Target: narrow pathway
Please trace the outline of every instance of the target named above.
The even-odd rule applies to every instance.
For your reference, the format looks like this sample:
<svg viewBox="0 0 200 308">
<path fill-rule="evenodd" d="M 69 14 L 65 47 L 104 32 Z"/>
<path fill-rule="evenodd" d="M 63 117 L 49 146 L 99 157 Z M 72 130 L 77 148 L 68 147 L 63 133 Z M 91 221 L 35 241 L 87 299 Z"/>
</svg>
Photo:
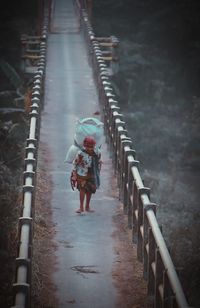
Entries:
<svg viewBox="0 0 200 308">
<path fill-rule="evenodd" d="M 68 31 L 69 24 L 67 20 L 73 20 L 73 30 L 78 29 L 79 25 L 73 9 L 72 1 L 56 0 L 54 4 L 52 27 L 53 31 L 49 34 L 48 41 L 47 64 L 45 86 L 44 107 L 40 135 L 40 145 L 45 144 L 50 163 L 46 171 L 53 182 L 51 206 L 56 232 L 54 239 L 58 245 L 55 254 L 57 262 L 56 270 L 53 275 L 54 283 L 57 288 L 57 295 L 60 302 L 58 307 L 93 308 L 107 308 L 118 307 L 118 291 L 113 280 L 113 268 L 120 259 L 115 250 L 117 244 L 116 229 L 116 224 L 112 218 L 119 208 L 119 203 L 116 192 L 117 188 L 113 180 L 112 166 L 105 142 L 102 147 L 102 154 L 103 164 L 101 178 L 101 187 L 92 198 L 91 206 L 96 212 L 79 215 L 74 212 L 79 207 L 79 199 L 78 192 L 72 191 L 69 179 L 72 165 L 64 164 L 65 153 L 73 141 L 76 119 L 93 116 L 99 109 L 98 100 L 91 69 L 89 66 L 84 41 L 79 31 Z"/>
</svg>

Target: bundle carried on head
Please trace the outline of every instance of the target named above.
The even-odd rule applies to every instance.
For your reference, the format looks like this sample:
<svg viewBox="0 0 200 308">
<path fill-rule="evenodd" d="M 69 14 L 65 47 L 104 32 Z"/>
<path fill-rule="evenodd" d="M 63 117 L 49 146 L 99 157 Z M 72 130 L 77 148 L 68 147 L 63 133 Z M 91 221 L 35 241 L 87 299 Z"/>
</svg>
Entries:
<svg viewBox="0 0 200 308">
<path fill-rule="evenodd" d="M 74 144 L 70 146 L 70 147 L 66 155 L 65 162 L 70 163 L 72 163 L 78 151 L 83 148 L 83 144 L 85 137 L 91 137 L 95 140 L 96 144 L 96 147 L 100 147 L 102 143 L 103 135 L 103 123 L 96 118 L 82 118 L 84 119 L 79 119 L 76 124 L 74 140 Z"/>
</svg>

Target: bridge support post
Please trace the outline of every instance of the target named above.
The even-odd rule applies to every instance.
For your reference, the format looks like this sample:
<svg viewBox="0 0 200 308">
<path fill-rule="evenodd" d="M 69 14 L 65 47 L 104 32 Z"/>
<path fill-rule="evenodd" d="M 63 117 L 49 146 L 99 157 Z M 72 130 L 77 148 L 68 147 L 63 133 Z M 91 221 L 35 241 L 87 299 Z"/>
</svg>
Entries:
<svg viewBox="0 0 200 308">
<path fill-rule="evenodd" d="M 144 256 L 143 257 L 143 275 L 144 279 L 148 280 L 148 268 L 149 250 L 149 228 L 150 228 L 148 219 L 146 214 L 148 210 L 152 210 L 156 216 L 156 212 L 157 204 L 153 203 L 150 202 L 149 204 L 145 204 L 145 206 L 143 210 L 143 247 Z"/>
</svg>

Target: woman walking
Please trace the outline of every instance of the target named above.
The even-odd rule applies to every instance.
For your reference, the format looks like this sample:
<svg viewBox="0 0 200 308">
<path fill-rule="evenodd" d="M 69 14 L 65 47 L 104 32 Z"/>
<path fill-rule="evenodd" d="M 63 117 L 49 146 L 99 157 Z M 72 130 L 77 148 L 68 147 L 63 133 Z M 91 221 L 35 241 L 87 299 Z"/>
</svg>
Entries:
<svg viewBox="0 0 200 308">
<path fill-rule="evenodd" d="M 73 187 L 77 187 L 79 191 L 80 205 L 79 209 L 75 212 L 80 213 L 84 212 L 84 210 L 89 212 L 93 212 L 90 207 L 91 195 L 95 193 L 97 188 L 99 188 L 100 184 L 100 177 L 101 163 L 102 165 L 101 159 L 101 155 L 100 150 L 95 148 L 96 143 L 93 137 L 85 137 L 83 144 L 83 149 L 78 152 L 73 162 L 74 167 L 71 176 L 71 182 Z M 84 206 L 84 200 L 85 202 L 85 209 Z"/>
</svg>

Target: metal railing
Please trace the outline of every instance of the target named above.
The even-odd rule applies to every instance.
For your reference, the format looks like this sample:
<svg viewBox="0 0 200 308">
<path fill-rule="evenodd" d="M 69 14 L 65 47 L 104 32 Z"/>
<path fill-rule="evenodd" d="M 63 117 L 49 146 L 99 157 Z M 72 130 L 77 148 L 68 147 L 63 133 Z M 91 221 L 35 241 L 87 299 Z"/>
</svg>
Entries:
<svg viewBox="0 0 200 308">
<path fill-rule="evenodd" d="M 184 308 L 189 307 L 164 239 L 156 218 L 156 211 L 157 205 L 151 202 L 150 197 L 150 189 L 145 187 L 141 178 L 138 167 L 139 163 L 135 158 L 135 152 L 132 141 L 128 134 L 125 121 L 114 92 L 110 78 L 108 69 L 101 50 L 99 42 L 96 38 L 86 11 L 82 8 L 81 20 L 86 43 L 88 49 L 89 61 L 92 66 L 100 103 L 101 112 L 104 123 L 106 140 L 113 154 L 113 163 L 119 186 L 119 196 L 123 203 L 124 211 L 128 216 L 128 225 L 132 232 L 132 240 L 137 243 L 137 259 L 143 263 L 143 273 L 148 285 L 148 294 L 154 297 L 154 308 L 169 307 L 175 307 Z"/>
<path fill-rule="evenodd" d="M 39 45 L 38 59 L 33 78 L 33 82 L 31 104 L 29 135 L 26 142 L 26 153 L 24 163 L 24 174 L 22 205 L 22 215 L 19 219 L 18 237 L 19 241 L 16 263 L 16 273 L 15 282 L 13 286 L 14 299 L 13 308 L 21 308 L 30 307 L 31 293 L 31 270 L 33 229 L 34 209 L 34 201 L 36 177 L 37 155 L 37 148 L 39 136 L 40 118 L 40 111 L 42 103 L 43 85 L 46 63 L 46 40 L 48 29 L 48 25 L 49 9 L 47 5 L 44 6 L 44 15 L 41 39 Z"/>
</svg>

